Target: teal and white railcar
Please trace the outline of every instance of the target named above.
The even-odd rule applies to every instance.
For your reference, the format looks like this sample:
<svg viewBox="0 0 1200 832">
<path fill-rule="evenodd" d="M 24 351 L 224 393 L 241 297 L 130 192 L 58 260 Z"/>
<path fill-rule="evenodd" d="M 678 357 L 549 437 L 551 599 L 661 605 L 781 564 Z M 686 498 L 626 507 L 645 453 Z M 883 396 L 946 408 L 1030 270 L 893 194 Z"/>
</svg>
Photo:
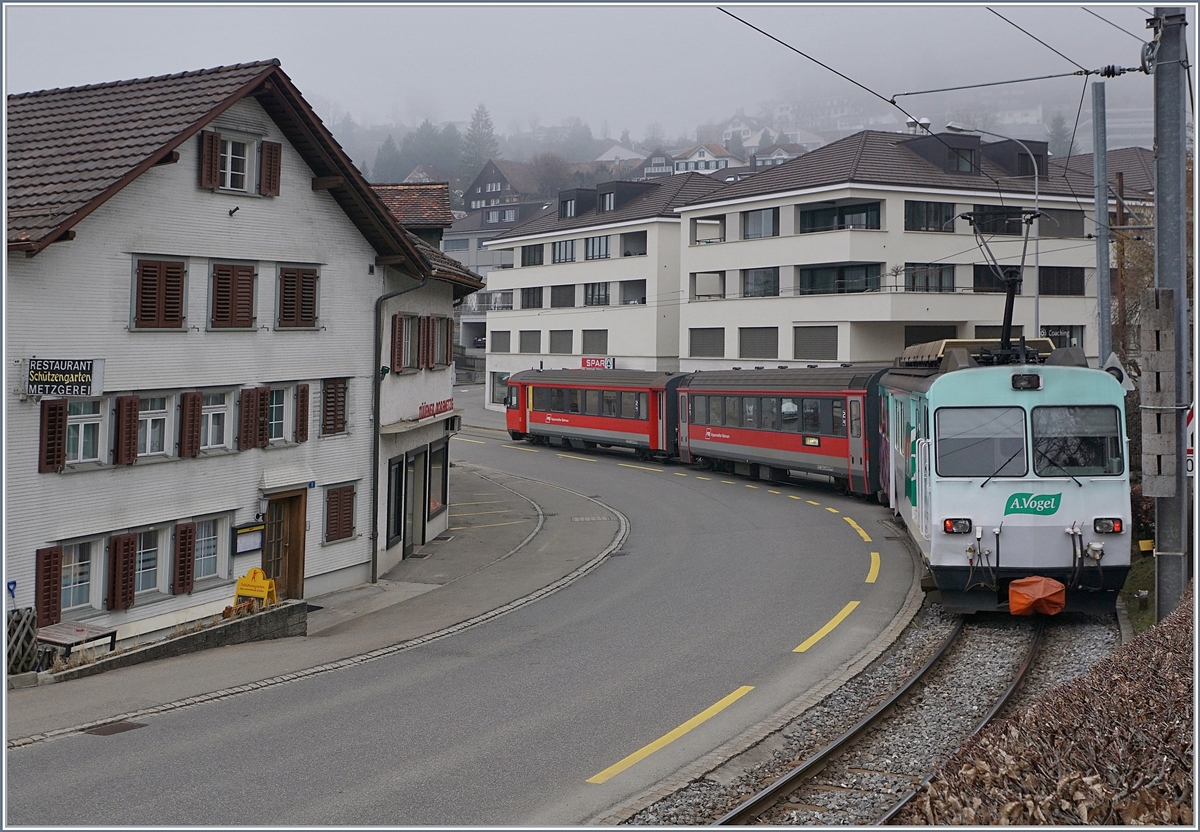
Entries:
<svg viewBox="0 0 1200 832">
<path fill-rule="evenodd" d="M 1131 507 L 1123 387 L 1110 373 L 1089 366 L 1078 348 L 1053 350 L 1046 341 L 1031 344 L 1045 362 L 984 365 L 972 358 L 969 342 L 938 342 L 909 349 L 880 380 L 881 484 L 890 504 L 909 528 L 947 609 L 962 612 L 1008 609 L 1008 584 L 1021 577 L 1040 576 L 1060 581 L 1066 588 L 1066 610 L 1111 611 L 1129 568 Z"/>
</svg>

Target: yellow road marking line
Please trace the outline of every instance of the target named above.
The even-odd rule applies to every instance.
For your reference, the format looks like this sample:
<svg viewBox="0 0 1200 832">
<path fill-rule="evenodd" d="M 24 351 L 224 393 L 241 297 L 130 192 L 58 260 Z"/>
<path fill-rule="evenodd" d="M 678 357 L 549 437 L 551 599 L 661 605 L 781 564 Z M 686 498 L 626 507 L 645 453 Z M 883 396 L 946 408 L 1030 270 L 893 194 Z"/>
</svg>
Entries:
<svg viewBox="0 0 1200 832">
<path fill-rule="evenodd" d="M 876 582 L 880 566 L 880 554 L 877 552 L 871 552 L 871 566 L 865 581 L 867 583 L 872 583 Z"/>
<path fill-rule="evenodd" d="M 696 475 L 696 479 L 707 481 L 711 481 L 712 478 Z"/>
<path fill-rule="evenodd" d="M 503 526 L 516 524 L 524 522 L 528 522 L 528 520 L 520 520 L 518 521 L 514 521 L 491 524 L 482 524 L 469 526 L 453 527 L 449 530 L 460 530 Z"/>
<path fill-rule="evenodd" d="M 745 487 L 753 489 L 758 489 L 759 487 L 755 485 L 747 484 Z"/>
<path fill-rule="evenodd" d="M 555 455 L 562 458 L 566 458 L 583 461 L 593 462 L 597 461 L 595 459 L 576 456 L 569 454 L 559 453 Z"/>
<path fill-rule="evenodd" d="M 790 499 L 800 500 L 801 498 L 795 495 L 788 495 Z"/>
<path fill-rule="evenodd" d="M 586 782 L 600 785 L 674 741 L 717 714 L 752 690 L 754 686 L 742 686 L 696 716 L 690 719 L 662 737 L 647 745 L 615 764 L 590 778 Z"/>
<path fill-rule="evenodd" d="M 810 500 L 806 500 L 806 502 L 810 504 L 815 506 L 819 506 L 821 504 L 818 502 Z"/>
<path fill-rule="evenodd" d="M 859 605 L 859 601 L 852 601 L 845 606 L 837 615 L 813 635 L 798 646 L 793 652 L 804 652 L 817 643 L 821 639 L 828 634 L 839 624 Z"/>
<path fill-rule="evenodd" d="M 826 510 L 833 513 L 839 513 L 837 509 L 830 507 L 826 507 Z"/>
<path fill-rule="evenodd" d="M 662 472 L 662 469 L 648 467 L 635 465 L 624 463 L 618 463 L 619 466 L 633 468 L 646 471 L 655 472 Z"/>
<path fill-rule="evenodd" d="M 843 518 L 855 529 L 865 542 L 872 542 L 870 537 L 854 520 L 849 517 Z"/>
<path fill-rule="evenodd" d="M 781 492 L 774 490 L 768 489 L 768 492 L 776 495 L 781 494 Z"/>
<path fill-rule="evenodd" d="M 502 445 L 501 447 L 505 448 L 521 450 L 523 451 L 536 453 L 539 452 L 537 449 L 527 448 L 522 447 L 513 445 Z"/>
<path fill-rule="evenodd" d="M 721 483 L 726 484 L 736 484 L 732 481 L 728 481 L 722 480 Z"/>
<path fill-rule="evenodd" d="M 678 476 L 686 477 L 689 475 L 688 474 L 680 472 L 675 472 L 675 475 Z"/>
<path fill-rule="evenodd" d="M 504 509 L 500 510 L 483 511 L 470 513 L 450 513 L 450 517 L 473 516 L 501 513 L 511 513 L 512 509 Z"/>
<path fill-rule="evenodd" d="M 463 437 L 458 436 L 454 436 L 450 438 L 460 441 L 473 443 L 478 444 L 485 444 L 487 443 L 479 440 L 468 439 Z"/>
</svg>

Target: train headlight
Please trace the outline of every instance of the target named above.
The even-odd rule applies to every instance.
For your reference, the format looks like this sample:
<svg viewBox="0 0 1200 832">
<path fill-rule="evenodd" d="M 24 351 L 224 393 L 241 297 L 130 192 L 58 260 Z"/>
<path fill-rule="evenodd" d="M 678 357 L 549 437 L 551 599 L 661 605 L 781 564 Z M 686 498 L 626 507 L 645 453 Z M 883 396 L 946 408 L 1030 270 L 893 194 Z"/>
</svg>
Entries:
<svg viewBox="0 0 1200 832">
<path fill-rule="evenodd" d="M 1123 532 L 1123 521 L 1119 518 L 1096 518 L 1093 524 L 1094 531 L 1099 534 L 1119 534 Z"/>
<path fill-rule="evenodd" d="M 969 534 L 972 529 L 972 520 L 965 518 L 948 518 L 943 520 L 943 531 L 947 534 Z"/>
<path fill-rule="evenodd" d="M 1029 373 L 1025 374 L 1014 374 L 1011 378 L 1011 385 L 1013 390 L 1038 390 L 1042 389 L 1042 380 L 1040 375 L 1035 373 Z"/>
</svg>

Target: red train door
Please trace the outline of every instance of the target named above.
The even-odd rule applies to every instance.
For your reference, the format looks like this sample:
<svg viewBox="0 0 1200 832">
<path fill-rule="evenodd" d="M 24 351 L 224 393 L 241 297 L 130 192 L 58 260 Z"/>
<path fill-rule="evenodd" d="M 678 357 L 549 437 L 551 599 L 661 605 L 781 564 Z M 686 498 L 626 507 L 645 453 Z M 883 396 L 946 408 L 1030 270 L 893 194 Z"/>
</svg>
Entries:
<svg viewBox="0 0 1200 832">
<path fill-rule="evenodd" d="M 684 463 L 691 463 L 689 440 L 688 416 L 689 412 L 688 405 L 688 396 L 686 392 L 679 392 L 679 435 L 678 439 L 680 460 Z"/>
<path fill-rule="evenodd" d="M 663 450 L 667 449 L 667 437 L 665 394 L 662 390 L 655 393 L 656 401 L 656 412 L 651 416 L 656 420 L 658 440 L 657 450 Z"/>
<path fill-rule="evenodd" d="M 863 407 L 862 397 L 851 395 L 848 401 L 849 474 L 850 490 L 857 493 L 864 493 L 867 488 L 867 482 L 865 460 L 866 446 L 864 432 Z"/>
</svg>

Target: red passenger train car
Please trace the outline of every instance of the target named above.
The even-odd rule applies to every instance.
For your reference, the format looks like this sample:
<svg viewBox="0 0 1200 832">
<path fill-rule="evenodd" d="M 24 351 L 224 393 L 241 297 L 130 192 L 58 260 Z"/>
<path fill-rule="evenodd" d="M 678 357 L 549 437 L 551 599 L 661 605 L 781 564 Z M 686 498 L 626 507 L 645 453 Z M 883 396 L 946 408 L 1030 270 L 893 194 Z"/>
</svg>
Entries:
<svg viewBox="0 0 1200 832">
<path fill-rule="evenodd" d="M 573 369 L 569 370 L 531 370 L 514 373 L 508 380 L 506 423 L 511 438 L 548 443 L 554 439 L 563 445 L 585 449 L 596 447 L 629 447 L 645 458 L 676 456 L 677 424 L 675 389 L 683 378 L 681 374 L 646 371 Z"/>
</svg>

